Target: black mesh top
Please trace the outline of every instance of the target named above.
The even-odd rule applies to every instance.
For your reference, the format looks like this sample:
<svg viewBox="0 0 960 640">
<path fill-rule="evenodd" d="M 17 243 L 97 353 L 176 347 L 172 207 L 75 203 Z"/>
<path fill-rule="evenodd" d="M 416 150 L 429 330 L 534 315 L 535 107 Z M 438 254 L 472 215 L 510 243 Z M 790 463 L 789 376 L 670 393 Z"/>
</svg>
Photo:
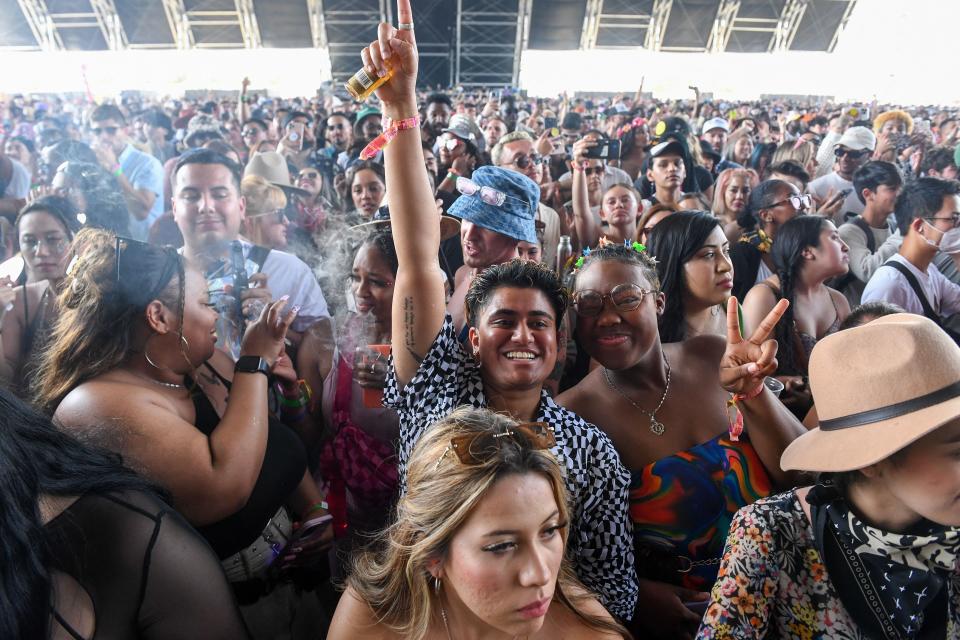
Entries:
<svg viewBox="0 0 960 640">
<path fill-rule="evenodd" d="M 46 525 L 46 529 L 53 555 L 52 571 L 68 575 L 66 581 L 54 577 L 54 618 L 51 622 L 52 637 L 88 640 L 143 639 L 244 639 L 249 637 L 220 564 L 208 544 L 170 507 L 158 499 L 143 493 L 126 492 L 116 494 L 83 496 Z M 82 589 L 78 596 L 66 594 L 72 578 Z M 91 626 L 82 622 L 93 616 L 93 634 L 82 635 L 80 631 Z"/>
</svg>

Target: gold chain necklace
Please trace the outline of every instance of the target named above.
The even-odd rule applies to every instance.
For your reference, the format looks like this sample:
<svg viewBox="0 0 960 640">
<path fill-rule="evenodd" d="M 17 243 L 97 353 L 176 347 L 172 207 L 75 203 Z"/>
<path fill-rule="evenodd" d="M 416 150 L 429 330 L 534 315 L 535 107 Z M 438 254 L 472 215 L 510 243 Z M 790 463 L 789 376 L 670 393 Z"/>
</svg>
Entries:
<svg viewBox="0 0 960 640">
<path fill-rule="evenodd" d="M 640 406 L 615 384 L 612 379 L 608 369 L 604 367 L 603 372 L 604 379 L 610 388 L 621 396 L 630 403 L 633 407 L 649 416 L 650 420 L 650 430 L 654 435 L 661 436 L 665 430 L 665 425 L 656 419 L 656 413 L 660 410 L 664 403 L 670 387 L 671 377 L 671 368 L 664 351 L 662 355 L 666 369 L 666 382 L 665 387 L 657 407 L 651 412 Z"/>
</svg>

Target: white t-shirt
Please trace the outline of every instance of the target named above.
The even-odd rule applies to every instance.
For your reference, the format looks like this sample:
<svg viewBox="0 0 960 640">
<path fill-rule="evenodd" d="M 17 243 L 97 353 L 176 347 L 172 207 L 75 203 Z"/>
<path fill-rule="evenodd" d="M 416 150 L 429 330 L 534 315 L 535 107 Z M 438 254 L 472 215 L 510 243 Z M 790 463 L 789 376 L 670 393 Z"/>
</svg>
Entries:
<svg viewBox="0 0 960 640">
<path fill-rule="evenodd" d="M 843 189 L 851 189 L 843 204 L 834 217 L 834 222 L 838 226 L 844 222 L 844 215 L 848 212 L 862 214 L 865 208 L 865 204 L 861 202 L 854 191 L 853 182 L 843 179 L 836 172 L 832 172 L 809 183 L 807 191 L 825 205 L 829 194 L 837 195 Z"/>
<path fill-rule="evenodd" d="M 5 198 L 22 199 L 26 199 L 29 194 L 31 185 L 31 175 L 27 168 L 15 160 L 11 158 L 12 170 L 10 181 L 2 195 Z"/>
<path fill-rule="evenodd" d="M 960 312 L 960 286 L 951 282 L 931 263 L 925 273 L 919 269 L 898 253 L 891 256 L 887 262 L 896 261 L 905 265 L 916 278 L 931 307 L 943 319 Z M 867 284 L 861 299 L 861 303 L 880 301 L 896 304 L 911 313 L 923 315 L 923 307 L 904 275 L 894 268 L 882 267 L 877 269 Z"/>
</svg>

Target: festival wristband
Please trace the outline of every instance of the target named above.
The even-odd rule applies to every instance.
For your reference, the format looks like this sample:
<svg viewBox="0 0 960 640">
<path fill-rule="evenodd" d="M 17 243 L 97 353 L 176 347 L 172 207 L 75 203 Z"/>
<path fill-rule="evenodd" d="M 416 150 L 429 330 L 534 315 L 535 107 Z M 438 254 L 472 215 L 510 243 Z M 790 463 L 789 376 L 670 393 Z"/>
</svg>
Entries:
<svg viewBox="0 0 960 640">
<path fill-rule="evenodd" d="M 360 152 L 360 160 L 368 160 L 374 157 L 377 153 L 381 151 L 403 130 L 415 129 L 419 130 L 420 124 L 420 116 L 413 117 L 399 120 L 394 120 L 384 117 L 384 131 L 374 139 Z"/>
<path fill-rule="evenodd" d="M 329 506 L 325 501 L 321 501 L 314 504 L 305 512 L 304 517 L 308 516 L 313 513 L 320 510 L 329 511 Z"/>
<path fill-rule="evenodd" d="M 122 174 L 122 168 L 118 163 L 113 170 L 111 174 L 115 177 L 120 177 Z"/>
<path fill-rule="evenodd" d="M 744 394 L 732 394 L 726 404 L 728 421 L 728 429 L 729 437 L 732 442 L 738 442 L 744 428 L 744 423 L 743 416 L 737 403 L 755 398 L 764 390 L 764 384 L 762 380 L 759 385 L 754 389 Z"/>
</svg>

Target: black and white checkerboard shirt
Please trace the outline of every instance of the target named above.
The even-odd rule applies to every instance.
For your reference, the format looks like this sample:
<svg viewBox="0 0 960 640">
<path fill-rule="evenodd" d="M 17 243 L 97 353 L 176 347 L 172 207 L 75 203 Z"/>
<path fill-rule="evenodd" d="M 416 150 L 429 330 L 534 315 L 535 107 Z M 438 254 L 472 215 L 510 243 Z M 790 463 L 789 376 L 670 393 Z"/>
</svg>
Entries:
<svg viewBox="0 0 960 640">
<path fill-rule="evenodd" d="M 552 450 L 564 471 L 565 485 L 569 495 L 571 519 L 567 550 L 578 576 L 587 587 L 597 594 L 610 612 L 624 619 L 632 618 L 637 592 L 632 533 L 628 512 L 628 489 L 630 477 L 609 438 L 598 428 L 557 404 L 544 391 L 537 420 L 548 423 L 554 428 L 556 445 Z M 401 486 L 405 491 L 407 462 L 414 446 L 427 427 L 459 406 L 487 407 L 478 364 L 465 351 L 457 338 L 453 322 L 448 314 L 441 330 L 414 377 L 403 390 L 399 390 L 392 364 L 388 375 L 383 405 L 397 409 L 400 417 L 400 441 L 399 462 Z"/>
</svg>

